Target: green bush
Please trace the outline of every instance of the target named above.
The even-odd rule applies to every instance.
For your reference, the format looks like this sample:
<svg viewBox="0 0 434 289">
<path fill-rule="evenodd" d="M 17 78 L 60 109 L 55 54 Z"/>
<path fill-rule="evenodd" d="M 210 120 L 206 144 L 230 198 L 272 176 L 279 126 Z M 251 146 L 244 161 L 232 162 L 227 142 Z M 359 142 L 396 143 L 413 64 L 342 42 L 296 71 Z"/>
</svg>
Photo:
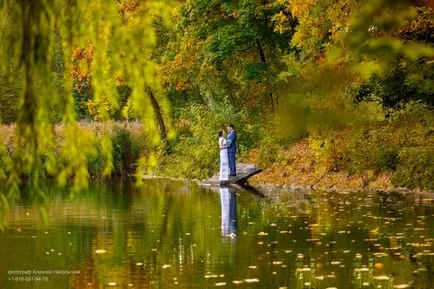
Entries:
<svg viewBox="0 0 434 289">
<path fill-rule="evenodd" d="M 92 177 L 102 177 L 104 168 L 107 161 L 107 159 L 98 151 L 98 153 L 94 155 L 87 156 L 88 168 L 89 175 Z"/>
<path fill-rule="evenodd" d="M 72 93 L 74 100 L 75 109 L 78 119 L 84 119 L 88 120 L 93 119 L 89 112 L 87 104 L 93 97 L 94 91 L 91 83 L 87 80 L 78 80 L 76 79 L 73 86 Z"/>
<path fill-rule="evenodd" d="M 343 157 L 343 169 L 347 170 L 351 174 L 374 168 L 376 153 L 378 144 L 374 140 L 367 129 L 362 129 L 353 134 L 350 138 L 347 150 Z"/>
<path fill-rule="evenodd" d="M 383 144 L 383 145 L 379 147 L 377 151 L 377 155 L 374 161 L 375 163 L 374 167 L 376 172 L 393 171 L 396 169 L 398 162 L 398 149 L 394 147 L 387 146 Z"/>
<path fill-rule="evenodd" d="M 396 171 L 392 175 L 392 181 L 394 185 L 401 187 L 406 187 L 411 189 L 416 188 L 421 188 L 430 190 L 434 189 L 434 146 L 430 147 L 418 148 L 412 148 L 404 149 L 399 153 Z"/>
<path fill-rule="evenodd" d="M 140 156 L 140 147 L 138 138 L 134 138 L 130 132 L 124 129 L 118 127 L 114 127 L 113 133 L 111 137 L 113 149 L 113 156 L 114 174 L 116 175 L 125 176 L 135 172 Z"/>
<path fill-rule="evenodd" d="M 140 156 L 148 152 L 147 146 L 148 140 L 142 133 L 132 133 L 126 129 L 115 125 L 110 132 L 110 137 L 112 148 L 112 154 L 113 168 L 112 175 L 117 176 L 126 176 L 135 173 Z M 99 142 L 97 149 L 97 153 L 87 157 L 89 174 L 93 177 L 102 177 L 104 169 L 108 161 L 103 153 Z"/>
<path fill-rule="evenodd" d="M 278 139 L 272 136 L 267 136 L 261 141 L 259 146 L 258 163 L 261 167 L 265 167 L 273 163 L 277 160 L 279 154 L 279 150 L 282 148 L 280 143 Z"/>
</svg>

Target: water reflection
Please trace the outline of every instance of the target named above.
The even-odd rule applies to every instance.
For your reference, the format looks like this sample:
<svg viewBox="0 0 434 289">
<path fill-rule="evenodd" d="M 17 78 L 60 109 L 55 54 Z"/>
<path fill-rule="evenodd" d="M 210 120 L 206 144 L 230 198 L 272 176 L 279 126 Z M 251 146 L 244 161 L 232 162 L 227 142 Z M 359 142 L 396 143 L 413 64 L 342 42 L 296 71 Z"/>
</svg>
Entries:
<svg viewBox="0 0 434 289">
<path fill-rule="evenodd" d="M 222 237 L 227 238 L 227 237 L 231 238 L 233 242 L 236 242 L 237 230 L 237 199 L 234 189 L 227 187 L 221 187 L 219 188 L 221 207 L 221 231 Z"/>
<path fill-rule="evenodd" d="M 228 288 L 378 288 L 407 288 L 430 289 L 434 283 L 434 204 L 431 196 L 392 194 L 387 195 L 370 192 L 329 194 L 321 192 L 281 190 L 274 194 L 268 193 L 265 200 L 245 191 L 234 192 L 231 188 L 205 189 L 180 183 L 155 181 L 147 183 L 140 189 L 128 184 L 93 184 L 88 192 L 80 193 L 74 200 L 64 197 L 55 189 L 47 194 L 48 226 L 41 222 L 37 208 L 24 202 L 12 207 L 5 216 L 8 223 L 7 229 L 0 233 L 0 288 L 22 289 L 29 288 L 95 288 L 214 288 L 219 285 Z M 49 275 L 46 283 L 13 281 L 7 270 L 28 270 L 80 270 L 79 275 Z"/>
</svg>

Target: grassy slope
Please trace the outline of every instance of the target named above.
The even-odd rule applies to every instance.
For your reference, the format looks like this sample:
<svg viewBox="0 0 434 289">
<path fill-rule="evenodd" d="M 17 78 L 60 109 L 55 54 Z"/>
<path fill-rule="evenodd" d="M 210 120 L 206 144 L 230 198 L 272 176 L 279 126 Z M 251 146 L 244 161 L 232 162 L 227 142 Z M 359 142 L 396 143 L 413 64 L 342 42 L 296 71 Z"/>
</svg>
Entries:
<svg viewBox="0 0 434 289">
<path fill-rule="evenodd" d="M 366 189 L 385 191 L 389 191 L 393 189 L 390 172 L 383 172 L 375 174 L 373 170 L 368 170 L 351 174 L 345 171 L 330 171 L 320 158 L 316 156 L 315 149 L 312 148 L 307 139 L 303 139 L 292 145 L 289 148 L 280 150 L 277 160 L 265 168 L 264 172 L 252 178 L 251 183 L 256 184 L 312 188 L 320 190 L 355 191 Z M 257 157 L 258 151 L 254 150 L 243 161 L 250 163 L 258 163 Z"/>
</svg>

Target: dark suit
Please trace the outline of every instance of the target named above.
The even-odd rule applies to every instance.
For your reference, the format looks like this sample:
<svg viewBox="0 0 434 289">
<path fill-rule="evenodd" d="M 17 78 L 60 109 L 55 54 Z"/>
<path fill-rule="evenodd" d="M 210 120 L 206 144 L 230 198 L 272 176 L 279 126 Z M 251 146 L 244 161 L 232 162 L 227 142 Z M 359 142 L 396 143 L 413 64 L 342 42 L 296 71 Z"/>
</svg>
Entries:
<svg viewBox="0 0 434 289">
<path fill-rule="evenodd" d="M 227 150 L 228 152 L 229 167 L 230 171 L 230 175 L 236 175 L 236 161 L 235 156 L 237 149 L 236 145 L 237 137 L 235 131 L 233 131 L 229 133 L 227 140 L 227 142 L 229 146 Z"/>
</svg>

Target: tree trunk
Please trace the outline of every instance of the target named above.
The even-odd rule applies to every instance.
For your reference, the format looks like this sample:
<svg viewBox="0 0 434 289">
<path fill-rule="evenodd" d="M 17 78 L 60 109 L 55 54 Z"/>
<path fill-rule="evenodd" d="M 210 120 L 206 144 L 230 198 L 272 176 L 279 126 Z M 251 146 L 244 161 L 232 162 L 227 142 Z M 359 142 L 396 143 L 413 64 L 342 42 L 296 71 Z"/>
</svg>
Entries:
<svg viewBox="0 0 434 289">
<path fill-rule="evenodd" d="M 154 95 L 151 89 L 149 89 L 149 94 L 152 104 L 153 108 L 155 112 L 159 129 L 159 132 L 161 140 L 164 141 L 167 139 L 167 132 L 163 117 L 162 115 L 161 108 Z"/>
<path fill-rule="evenodd" d="M 258 49 L 259 56 L 262 64 L 265 64 L 263 65 L 267 66 L 267 63 L 265 55 L 261 45 L 259 39 L 256 39 L 256 42 Z M 270 90 L 269 94 L 271 107 L 274 112 L 274 98 L 272 93 Z"/>
</svg>

